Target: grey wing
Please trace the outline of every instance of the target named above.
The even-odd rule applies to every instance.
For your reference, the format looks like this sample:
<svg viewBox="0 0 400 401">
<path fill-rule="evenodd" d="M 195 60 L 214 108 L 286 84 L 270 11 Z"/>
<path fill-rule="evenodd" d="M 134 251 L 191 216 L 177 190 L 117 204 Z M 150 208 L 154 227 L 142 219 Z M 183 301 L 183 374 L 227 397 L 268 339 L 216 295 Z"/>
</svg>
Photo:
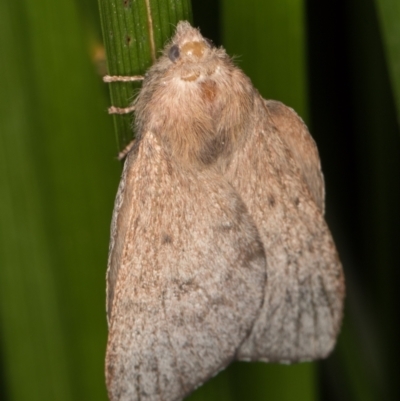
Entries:
<svg viewBox="0 0 400 401">
<path fill-rule="evenodd" d="M 111 250 L 108 280 L 109 292 L 109 334 L 106 359 L 107 386 L 111 401 L 159 401 L 180 400 L 227 365 L 250 332 L 261 306 L 266 277 L 264 252 L 256 228 L 243 203 L 226 181 L 210 172 L 182 172 L 170 161 L 165 158 L 154 137 L 149 133 L 143 137 L 136 156 L 128 155 L 125 179 L 114 219 L 116 228 Z"/>
<path fill-rule="evenodd" d="M 320 160 L 317 147 L 306 126 L 302 120 L 294 110 L 277 101 L 271 100 L 264 100 L 265 105 L 269 121 L 292 154 L 293 159 L 299 168 L 303 179 L 307 185 L 315 202 L 324 214 L 324 205 L 325 191 L 323 173 L 322 175 Z"/>
<path fill-rule="evenodd" d="M 107 286 L 106 291 L 106 302 L 107 320 L 109 324 L 112 310 L 112 302 L 114 298 L 114 291 L 120 265 L 125 242 L 124 238 L 126 237 L 130 222 L 127 217 L 130 213 L 132 206 L 127 200 L 130 195 L 130 187 L 132 179 L 129 173 L 134 167 L 137 156 L 138 147 L 136 141 L 136 144 L 125 161 L 123 170 L 114 205 L 114 209 L 111 224 L 107 274 L 106 279 Z"/>
<path fill-rule="evenodd" d="M 321 201 L 321 189 L 311 184 L 312 191 L 306 184 L 310 179 L 304 179 L 298 167 L 297 159 L 302 159 L 300 152 L 296 158 L 287 144 L 286 137 L 282 138 L 282 125 L 276 127 L 274 123 L 276 112 L 271 120 L 265 110 L 265 105 L 261 98 L 256 101 L 254 117 L 254 126 L 249 130 L 246 145 L 235 154 L 226 176 L 243 199 L 258 228 L 265 250 L 267 265 L 267 280 L 263 307 L 250 335 L 238 352 L 238 359 L 289 362 L 315 359 L 324 357 L 333 349 L 340 326 L 342 315 L 344 291 L 344 282 L 342 268 L 331 235 L 323 217 L 321 207 L 315 197 Z"/>
</svg>

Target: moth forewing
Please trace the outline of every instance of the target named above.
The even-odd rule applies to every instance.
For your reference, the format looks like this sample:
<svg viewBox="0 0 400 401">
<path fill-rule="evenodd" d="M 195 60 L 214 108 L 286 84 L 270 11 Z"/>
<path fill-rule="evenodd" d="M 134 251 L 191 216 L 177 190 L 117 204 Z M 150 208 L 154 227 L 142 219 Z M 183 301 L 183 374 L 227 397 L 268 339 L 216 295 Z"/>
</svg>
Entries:
<svg viewBox="0 0 400 401">
<path fill-rule="evenodd" d="M 331 235 L 323 217 L 323 182 L 318 155 L 307 131 L 295 132 L 288 141 L 287 132 L 290 126 L 304 126 L 298 116 L 280 103 L 267 108 L 264 100 L 259 95 L 254 104 L 252 124 L 248 129 L 246 145 L 236 152 L 225 175 L 244 201 L 258 228 L 267 258 L 267 281 L 263 308 L 251 334 L 238 353 L 238 359 L 271 361 L 286 363 L 324 358 L 332 351 L 339 330 L 342 317 L 344 290 L 344 280 L 341 265 Z M 302 160 L 297 153 L 302 149 L 310 149 L 309 154 L 304 153 Z M 280 117 L 284 112 L 286 118 L 282 121 Z"/>
<path fill-rule="evenodd" d="M 258 314 L 263 300 L 266 276 L 264 251 L 258 237 L 258 232 L 241 199 L 221 176 L 213 172 L 182 169 L 159 145 L 156 136 L 148 132 L 143 135 L 136 154 L 130 153 L 125 161 L 129 165 L 115 214 L 116 233 L 111 251 L 108 282 L 110 299 L 109 335 L 106 360 L 107 370 L 107 386 L 111 400 L 174 400 L 181 399 L 228 364 L 249 333 Z"/>
</svg>

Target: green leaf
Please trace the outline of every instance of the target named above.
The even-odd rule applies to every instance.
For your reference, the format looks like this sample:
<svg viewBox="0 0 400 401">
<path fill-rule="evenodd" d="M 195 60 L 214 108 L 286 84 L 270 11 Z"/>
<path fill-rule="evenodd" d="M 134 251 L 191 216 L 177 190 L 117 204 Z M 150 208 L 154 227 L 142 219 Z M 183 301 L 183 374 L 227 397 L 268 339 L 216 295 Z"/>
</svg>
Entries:
<svg viewBox="0 0 400 401">
<path fill-rule="evenodd" d="M 1 109 L 0 136 L 0 310 L 1 344 L 6 387 L 9 401 L 31 401 L 106 400 L 103 365 L 106 336 L 105 303 L 104 293 L 110 218 L 120 166 L 115 160 L 115 144 L 110 134 L 112 129 L 106 110 L 107 102 L 103 85 L 91 59 L 84 24 L 74 2 L 66 0 L 39 0 L 34 2 L 0 2 L 0 46 L 2 57 L 0 63 Z"/>
<path fill-rule="evenodd" d="M 400 2 L 397 0 L 375 0 L 380 26 L 386 57 L 386 61 L 390 76 L 392 89 L 396 104 L 397 116 L 398 122 L 400 126 Z"/>
<path fill-rule="evenodd" d="M 349 43 L 352 65 L 355 139 L 359 156 L 356 161 L 359 173 L 359 195 L 362 200 L 358 213 L 362 229 L 359 236 L 364 255 L 364 262 L 360 278 L 367 272 L 365 283 L 366 298 L 374 307 L 372 311 L 376 323 L 373 329 L 377 331 L 378 340 L 370 347 L 360 350 L 366 362 L 364 368 L 367 382 L 379 399 L 395 400 L 400 397 L 397 369 L 398 360 L 400 327 L 395 323 L 398 312 L 398 258 L 397 241 L 400 218 L 399 208 L 400 200 L 399 174 L 400 170 L 400 131 L 398 107 L 393 96 L 398 100 L 399 88 L 399 40 L 393 36 L 398 28 L 392 24 L 400 24 L 399 6 L 393 2 L 393 9 L 389 10 L 387 4 L 381 3 L 381 14 L 377 13 L 377 3 L 372 0 L 353 0 L 349 12 L 348 19 L 352 29 L 349 35 Z M 356 394 L 361 394 L 357 379 L 360 375 L 360 370 L 354 371 L 351 379 Z"/>
</svg>

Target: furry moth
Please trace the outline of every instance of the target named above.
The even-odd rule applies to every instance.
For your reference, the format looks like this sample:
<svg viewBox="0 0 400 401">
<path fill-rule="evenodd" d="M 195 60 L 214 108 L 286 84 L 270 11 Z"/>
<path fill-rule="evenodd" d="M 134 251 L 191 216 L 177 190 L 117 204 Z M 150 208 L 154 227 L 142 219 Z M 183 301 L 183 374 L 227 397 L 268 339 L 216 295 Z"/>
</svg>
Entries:
<svg viewBox="0 0 400 401">
<path fill-rule="evenodd" d="M 106 382 L 111 401 L 179 401 L 234 360 L 268 361 L 287 363 L 325 358 L 332 351 L 341 324 L 344 294 L 344 276 L 332 237 L 324 220 L 324 184 L 317 148 L 305 125 L 293 110 L 276 101 L 264 100 L 252 85 L 250 80 L 232 61 L 223 48 L 216 48 L 187 22 L 180 22 L 172 39 L 157 62 L 149 69 L 134 105 L 136 118 L 136 141 L 126 158 L 113 213 L 107 275 L 107 310 L 109 333 L 106 355 Z"/>
</svg>

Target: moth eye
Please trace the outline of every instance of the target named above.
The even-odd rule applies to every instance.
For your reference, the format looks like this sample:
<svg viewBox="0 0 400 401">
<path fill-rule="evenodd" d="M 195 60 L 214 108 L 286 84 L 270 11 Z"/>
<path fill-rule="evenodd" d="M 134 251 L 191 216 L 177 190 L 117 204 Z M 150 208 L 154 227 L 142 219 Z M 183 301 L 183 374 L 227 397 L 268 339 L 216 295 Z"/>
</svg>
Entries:
<svg viewBox="0 0 400 401">
<path fill-rule="evenodd" d="M 173 45 L 169 50 L 168 55 L 169 59 L 173 62 L 177 62 L 176 61 L 180 56 L 180 51 L 178 45 Z"/>
<path fill-rule="evenodd" d="M 206 42 L 209 46 L 210 48 L 214 48 L 216 47 L 213 41 L 212 40 L 208 38 L 204 38 Z"/>
</svg>

